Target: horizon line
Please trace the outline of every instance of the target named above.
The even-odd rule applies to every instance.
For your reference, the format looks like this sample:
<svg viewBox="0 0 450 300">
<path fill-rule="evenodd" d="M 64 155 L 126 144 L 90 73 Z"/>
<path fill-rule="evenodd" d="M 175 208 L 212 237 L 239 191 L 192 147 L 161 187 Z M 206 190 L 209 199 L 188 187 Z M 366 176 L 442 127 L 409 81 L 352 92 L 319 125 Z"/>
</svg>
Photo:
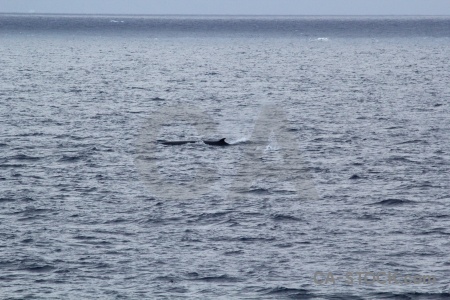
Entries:
<svg viewBox="0 0 450 300">
<path fill-rule="evenodd" d="M 13 15 L 53 15 L 58 16 L 62 15 L 75 16 L 198 16 L 235 17 L 303 17 L 318 16 L 337 17 L 450 17 L 450 14 L 437 15 L 421 14 L 148 14 L 126 13 L 125 14 L 119 13 L 56 13 L 34 12 L 0 12 L 0 15 L 12 14 Z"/>
</svg>

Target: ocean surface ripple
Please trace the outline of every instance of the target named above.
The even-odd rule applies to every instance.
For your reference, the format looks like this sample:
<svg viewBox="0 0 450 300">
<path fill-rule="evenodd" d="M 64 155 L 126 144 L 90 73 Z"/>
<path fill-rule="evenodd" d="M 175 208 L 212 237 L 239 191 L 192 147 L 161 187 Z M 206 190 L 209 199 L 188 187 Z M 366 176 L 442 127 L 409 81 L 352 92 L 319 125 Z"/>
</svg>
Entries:
<svg viewBox="0 0 450 300">
<path fill-rule="evenodd" d="M 450 17 L 408 17 L 233 17 L 0 15 L 0 299 L 450 299 L 450 246 Z M 437 279 L 434 283 L 391 282 L 387 284 L 359 282 L 356 275 L 351 285 L 341 280 L 349 272 L 392 272 L 403 278 L 407 275 L 431 275 Z M 152 143 L 158 139 L 173 140 L 217 139 L 225 137 L 233 145 L 221 148 L 198 143 L 172 147 Z M 334 274 L 336 284 L 316 282 L 315 273 Z"/>
</svg>

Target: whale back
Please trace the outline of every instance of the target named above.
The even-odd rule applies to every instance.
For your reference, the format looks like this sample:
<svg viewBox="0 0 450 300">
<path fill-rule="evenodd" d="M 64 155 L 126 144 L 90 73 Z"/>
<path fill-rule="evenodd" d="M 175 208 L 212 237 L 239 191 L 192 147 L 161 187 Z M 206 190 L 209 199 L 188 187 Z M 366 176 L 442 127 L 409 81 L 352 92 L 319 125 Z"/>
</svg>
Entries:
<svg viewBox="0 0 450 300">
<path fill-rule="evenodd" d="M 205 144 L 216 146 L 225 146 L 229 145 L 225 140 L 225 138 L 223 138 L 217 141 L 204 141 Z"/>
<path fill-rule="evenodd" d="M 196 141 L 169 141 L 160 140 L 156 141 L 158 142 L 165 145 L 182 145 L 190 143 L 196 143 Z M 227 138 L 223 138 L 217 141 L 212 141 L 204 140 L 203 142 L 208 145 L 217 146 L 225 146 L 230 145 L 224 140 Z"/>
<path fill-rule="evenodd" d="M 160 143 L 166 145 L 182 145 L 190 143 L 194 143 L 197 141 L 157 141 Z"/>
</svg>

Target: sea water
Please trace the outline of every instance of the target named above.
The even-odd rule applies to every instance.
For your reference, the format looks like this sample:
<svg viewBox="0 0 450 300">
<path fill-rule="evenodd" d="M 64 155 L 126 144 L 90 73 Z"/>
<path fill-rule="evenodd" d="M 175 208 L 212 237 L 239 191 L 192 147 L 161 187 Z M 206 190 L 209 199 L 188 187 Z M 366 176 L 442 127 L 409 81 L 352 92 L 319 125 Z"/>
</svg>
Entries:
<svg viewBox="0 0 450 300">
<path fill-rule="evenodd" d="M 450 295 L 450 17 L 390 17 L 148 16 L 19 15 L 2 14 L 0 24 L 0 299 L 448 299 Z M 158 144 L 157 140 L 199 140 L 195 143 L 172 147 Z M 201 140 L 227 138 L 228 147 L 206 146 Z"/>
</svg>

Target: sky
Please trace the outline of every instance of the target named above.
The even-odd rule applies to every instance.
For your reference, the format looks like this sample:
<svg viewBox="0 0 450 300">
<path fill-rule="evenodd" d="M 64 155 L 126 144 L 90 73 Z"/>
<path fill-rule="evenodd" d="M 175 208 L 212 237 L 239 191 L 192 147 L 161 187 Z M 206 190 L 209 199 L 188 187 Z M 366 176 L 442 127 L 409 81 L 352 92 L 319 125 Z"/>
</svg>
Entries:
<svg viewBox="0 0 450 300">
<path fill-rule="evenodd" d="M 450 15 L 450 0 L 0 0 L 0 13 L 14 12 L 19 13 L 58 13 L 91 14 L 203 14 L 240 15 Z"/>
</svg>

